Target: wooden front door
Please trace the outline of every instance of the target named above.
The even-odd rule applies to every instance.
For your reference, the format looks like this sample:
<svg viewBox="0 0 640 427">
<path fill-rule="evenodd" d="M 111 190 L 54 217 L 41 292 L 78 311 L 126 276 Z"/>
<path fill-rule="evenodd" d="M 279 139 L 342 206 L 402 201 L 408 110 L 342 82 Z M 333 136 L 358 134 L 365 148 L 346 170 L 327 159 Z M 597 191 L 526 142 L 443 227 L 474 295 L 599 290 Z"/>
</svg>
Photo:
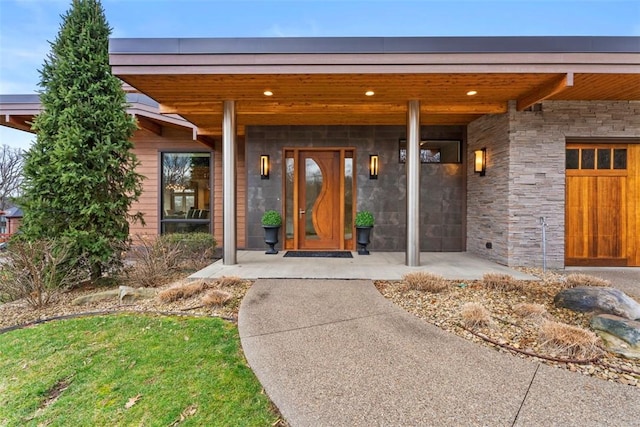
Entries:
<svg viewBox="0 0 640 427">
<path fill-rule="evenodd" d="M 298 176 L 300 181 L 298 186 L 299 190 L 298 212 L 299 218 L 298 225 L 299 249 L 335 249 L 340 248 L 340 241 L 342 240 L 340 210 L 340 153 L 335 151 L 301 151 L 299 155 L 300 170 Z"/>
<path fill-rule="evenodd" d="M 566 196 L 566 238 L 565 261 L 566 265 L 623 266 L 628 265 L 627 244 L 628 235 L 627 226 L 627 145 L 600 144 L 567 145 Z"/>
<path fill-rule="evenodd" d="M 352 148 L 294 148 L 285 150 L 285 229 L 286 235 L 285 248 L 304 250 L 328 250 L 353 249 L 353 225 L 355 186 L 353 169 L 354 161 Z"/>
</svg>

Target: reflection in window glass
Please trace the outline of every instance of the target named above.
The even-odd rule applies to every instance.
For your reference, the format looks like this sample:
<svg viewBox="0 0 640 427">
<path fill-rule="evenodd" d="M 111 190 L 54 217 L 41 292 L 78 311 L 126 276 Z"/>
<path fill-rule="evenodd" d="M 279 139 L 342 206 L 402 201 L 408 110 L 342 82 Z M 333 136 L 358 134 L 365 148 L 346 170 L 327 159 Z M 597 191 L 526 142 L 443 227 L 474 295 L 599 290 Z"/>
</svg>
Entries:
<svg viewBox="0 0 640 427">
<path fill-rule="evenodd" d="M 305 161 L 305 192 L 306 204 L 305 209 L 306 213 L 305 218 L 305 240 L 316 240 L 320 238 L 313 222 L 313 208 L 322 190 L 324 178 L 323 173 L 316 161 L 308 157 Z"/>
<path fill-rule="evenodd" d="M 614 149 L 614 169 L 626 169 L 627 167 L 627 150 L 625 149 Z"/>
<path fill-rule="evenodd" d="M 286 158 L 285 161 L 286 170 L 285 195 L 285 206 L 286 210 L 285 217 L 285 231 L 287 239 L 293 239 L 294 237 L 293 211 L 294 205 L 293 195 L 294 189 L 294 158 Z"/>
<path fill-rule="evenodd" d="M 345 218 L 344 220 L 345 232 L 344 240 L 348 240 L 352 238 L 353 228 L 353 158 L 344 158 L 345 164 L 344 163 L 345 173 L 344 198 L 345 207 L 344 205 Z"/>
<path fill-rule="evenodd" d="M 161 160 L 162 165 L 161 216 L 161 233 L 210 231 L 210 201 L 211 197 L 210 182 L 211 157 L 210 153 L 162 153 Z"/>
<path fill-rule="evenodd" d="M 566 152 L 566 169 L 578 169 L 579 167 L 579 150 L 577 149 L 567 149 Z"/>
<path fill-rule="evenodd" d="M 461 150 L 462 145 L 460 140 L 420 140 L 420 153 L 421 163 L 462 163 Z M 406 163 L 406 139 L 402 137 L 399 141 L 399 163 Z"/>
<path fill-rule="evenodd" d="M 594 169 L 595 167 L 595 149 L 582 149 L 581 152 L 581 169 Z"/>
<path fill-rule="evenodd" d="M 611 149 L 598 149 L 597 152 L 598 159 L 598 163 L 597 168 L 600 169 L 611 169 Z"/>
</svg>

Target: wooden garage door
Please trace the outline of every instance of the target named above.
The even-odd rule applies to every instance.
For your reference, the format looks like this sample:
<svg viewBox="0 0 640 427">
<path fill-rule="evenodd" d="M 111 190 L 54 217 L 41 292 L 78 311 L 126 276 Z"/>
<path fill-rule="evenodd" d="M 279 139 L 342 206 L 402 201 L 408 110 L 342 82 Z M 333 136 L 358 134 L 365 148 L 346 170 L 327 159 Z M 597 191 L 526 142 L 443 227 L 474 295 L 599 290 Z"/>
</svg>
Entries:
<svg viewBox="0 0 640 427">
<path fill-rule="evenodd" d="M 624 266 L 628 265 L 628 195 L 627 180 L 628 146 L 617 144 L 568 144 L 566 154 L 566 234 L 565 265 Z"/>
</svg>

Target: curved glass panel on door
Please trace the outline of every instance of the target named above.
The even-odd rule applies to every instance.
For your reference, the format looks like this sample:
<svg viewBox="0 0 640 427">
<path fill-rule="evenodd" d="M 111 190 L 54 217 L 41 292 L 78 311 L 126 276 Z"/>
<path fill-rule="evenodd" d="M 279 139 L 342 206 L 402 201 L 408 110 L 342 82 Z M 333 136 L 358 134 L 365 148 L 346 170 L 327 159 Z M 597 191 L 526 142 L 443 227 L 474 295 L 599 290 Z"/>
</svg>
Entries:
<svg viewBox="0 0 640 427">
<path fill-rule="evenodd" d="M 323 178 L 322 171 L 317 163 L 313 159 L 307 158 L 305 161 L 305 196 L 306 202 L 304 219 L 305 217 L 305 240 L 315 239 L 316 241 L 319 237 L 318 232 L 314 223 L 314 208 L 322 192 Z"/>
</svg>

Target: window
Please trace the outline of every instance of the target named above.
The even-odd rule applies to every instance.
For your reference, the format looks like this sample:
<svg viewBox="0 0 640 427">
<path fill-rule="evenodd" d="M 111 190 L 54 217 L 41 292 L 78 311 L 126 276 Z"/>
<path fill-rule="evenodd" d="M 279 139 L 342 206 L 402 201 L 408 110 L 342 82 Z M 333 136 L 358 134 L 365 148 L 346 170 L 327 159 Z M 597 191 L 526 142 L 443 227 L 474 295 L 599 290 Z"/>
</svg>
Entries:
<svg viewBox="0 0 640 427">
<path fill-rule="evenodd" d="M 461 141 L 457 140 L 421 140 L 420 145 L 420 157 L 421 163 L 461 163 Z M 399 163 L 406 163 L 406 139 L 403 138 L 399 140 Z"/>
<path fill-rule="evenodd" d="M 211 153 L 161 153 L 162 176 L 161 193 L 161 233 L 192 232 L 210 232 L 211 216 Z"/>
<path fill-rule="evenodd" d="M 625 170 L 627 167 L 627 148 L 589 145 L 584 147 L 570 147 L 566 149 L 566 170 Z"/>
</svg>

